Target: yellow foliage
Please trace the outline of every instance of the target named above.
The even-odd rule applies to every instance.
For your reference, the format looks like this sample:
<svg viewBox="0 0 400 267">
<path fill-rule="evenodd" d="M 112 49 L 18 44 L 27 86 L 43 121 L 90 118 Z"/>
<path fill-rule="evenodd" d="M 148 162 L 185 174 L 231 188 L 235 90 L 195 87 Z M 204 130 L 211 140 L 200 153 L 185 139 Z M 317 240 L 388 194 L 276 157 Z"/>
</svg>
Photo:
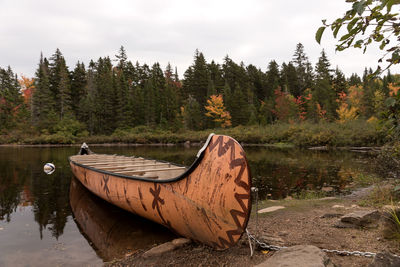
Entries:
<svg viewBox="0 0 400 267">
<path fill-rule="evenodd" d="M 347 95 L 343 92 L 339 94 L 339 99 L 337 99 L 338 104 L 339 102 L 339 107 L 336 111 L 339 117 L 338 121 L 341 123 L 357 119 L 358 115 L 358 105 L 360 104 L 360 100 L 356 98 L 361 95 L 360 92 L 360 88 L 363 88 L 361 87 L 351 86 L 349 89 L 349 94 Z M 353 106 L 349 106 L 348 102 L 350 102 Z"/>
<path fill-rule="evenodd" d="M 374 123 L 378 121 L 378 119 L 374 116 L 370 117 L 367 121 L 369 123 Z"/>
<path fill-rule="evenodd" d="M 342 123 L 353 120 L 357 119 L 358 115 L 358 111 L 356 107 L 350 107 L 350 109 L 346 103 L 342 103 L 342 105 L 336 110 L 339 116 L 339 120 L 338 121 Z"/>
<path fill-rule="evenodd" d="M 213 118 L 214 121 L 220 124 L 223 128 L 231 126 L 231 117 L 229 112 L 225 110 L 222 95 L 211 95 L 207 102 L 208 105 L 204 107 L 207 111 L 208 112 L 204 114 L 207 116 Z"/>
<path fill-rule="evenodd" d="M 361 106 L 361 101 L 363 94 L 363 88 L 360 84 L 359 86 L 350 86 L 348 90 L 348 92 L 349 92 L 347 97 L 348 101 L 351 106 L 356 108 L 356 109 L 360 110 Z"/>
</svg>

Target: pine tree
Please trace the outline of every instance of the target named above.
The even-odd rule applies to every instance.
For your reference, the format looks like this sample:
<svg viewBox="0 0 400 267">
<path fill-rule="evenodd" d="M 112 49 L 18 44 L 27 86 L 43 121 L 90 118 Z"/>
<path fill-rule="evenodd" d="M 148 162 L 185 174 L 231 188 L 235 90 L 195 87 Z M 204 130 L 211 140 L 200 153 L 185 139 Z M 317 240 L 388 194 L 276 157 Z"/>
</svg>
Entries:
<svg viewBox="0 0 400 267">
<path fill-rule="evenodd" d="M 202 114 L 202 110 L 200 105 L 195 98 L 190 95 L 189 96 L 183 110 L 183 115 L 185 123 L 186 128 L 192 130 L 199 130 L 203 128 L 202 120 L 204 115 Z"/>
<path fill-rule="evenodd" d="M 339 93 L 343 92 L 347 93 L 347 89 L 348 87 L 346 79 L 342 71 L 337 66 L 334 73 L 333 78 L 333 87 L 335 91 L 337 96 L 339 96 Z"/>
<path fill-rule="evenodd" d="M 357 86 L 362 84 L 361 78 L 355 73 L 352 73 L 352 74 L 348 80 L 348 85 L 351 86 Z"/>
<path fill-rule="evenodd" d="M 19 115 L 24 108 L 23 98 L 20 92 L 20 85 L 17 77 L 12 70 L 10 66 L 6 69 L 0 68 L 0 132 L 8 130 L 16 127 L 16 123 L 22 119 Z"/>
<path fill-rule="evenodd" d="M 336 111 L 338 107 L 336 100 L 336 94 L 332 86 L 332 79 L 330 65 L 329 61 L 323 49 L 321 55 L 316 65 L 316 75 L 315 84 L 312 95 L 314 104 L 316 105 L 318 110 L 320 111 L 319 114 L 326 113 L 327 119 L 334 119 L 338 117 Z"/>
<path fill-rule="evenodd" d="M 305 89 L 310 88 L 310 84 L 309 73 L 310 69 L 309 68 L 311 65 L 309 61 L 307 56 L 304 51 L 304 46 L 300 43 L 298 43 L 295 52 L 293 56 L 292 62 L 296 70 L 296 72 L 297 82 L 295 86 L 295 90 L 293 90 L 294 96 L 297 97 L 304 94 Z"/>
<path fill-rule="evenodd" d="M 49 64 L 46 58 L 41 54 L 39 65 L 35 75 L 35 90 L 32 97 L 32 124 L 40 129 L 50 129 L 57 119 L 55 110 L 56 104 L 55 100 L 54 95 L 50 88 L 49 71 Z"/>
<path fill-rule="evenodd" d="M 267 71 L 266 76 L 266 90 L 264 93 L 265 96 L 264 99 L 259 99 L 262 100 L 272 99 L 274 95 L 274 91 L 279 87 L 280 81 L 279 65 L 273 60 L 269 62 Z"/>
<path fill-rule="evenodd" d="M 209 78 L 210 76 L 205 58 L 203 54 L 196 49 L 194 58 L 194 62 L 184 74 L 185 80 L 183 87 L 184 91 L 187 95 L 191 95 L 196 99 L 200 106 L 204 106 L 206 104 L 207 94 L 207 90 L 209 82 Z"/>
<path fill-rule="evenodd" d="M 236 86 L 230 101 L 230 112 L 232 119 L 232 126 L 244 125 L 248 124 L 249 120 L 250 113 L 249 106 L 247 100 L 240 87 Z"/>
<path fill-rule="evenodd" d="M 79 60 L 76 65 L 74 70 L 71 75 L 71 107 L 73 111 L 75 117 L 78 118 L 80 117 L 80 104 L 79 106 L 80 101 L 84 98 L 85 94 L 85 88 L 87 84 L 87 80 L 85 67 L 84 63 L 80 63 Z"/>
<path fill-rule="evenodd" d="M 64 115 L 70 114 L 72 110 L 71 91 L 71 81 L 69 76 L 69 72 L 64 58 L 60 50 L 57 48 L 55 53 L 50 57 L 49 71 L 49 75 L 50 89 L 53 95 L 56 105 L 56 111 L 59 117 L 59 119 L 63 119 Z"/>
<path fill-rule="evenodd" d="M 294 96 L 297 97 L 301 95 L 301 90 L 300 86 L 298 82 L 298 78 L 296 69 L 293 64 L 290 61 L 287 65 L 284 63 L 282 64 L 281 75 L 281 87 L 284 92 L 288 92 Z"/>
</svg>

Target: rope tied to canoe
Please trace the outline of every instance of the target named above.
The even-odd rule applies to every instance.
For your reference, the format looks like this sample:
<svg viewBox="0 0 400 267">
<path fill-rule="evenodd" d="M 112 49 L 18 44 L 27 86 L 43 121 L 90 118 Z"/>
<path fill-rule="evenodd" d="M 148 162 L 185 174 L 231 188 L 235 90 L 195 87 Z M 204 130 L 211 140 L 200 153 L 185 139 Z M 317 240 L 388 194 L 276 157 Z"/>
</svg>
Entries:
<svg viewBox="0 0 400 267">
<path fill-rule="evenodd" d="M 250 252 L 250 256 L 253 256 L 254 250 L 254 249 L 258 247 L 262 249 L 262 250 L 273 251 L 278 251 L 282 249 L 289 248 L 286 246 L 279 246 L 268 244 L 259 240 L 255 236 L 251 234 L 247 228 L 246 227 L 246 232 L 249 242 Z M 373 252 L 351 251 L 320 248 L 323 252 L 330 253 L 332 253 L 343 256 L 355 256 L 372 257 L 376 256 L 377 253 Z M 255 193 L 256 207 L 256 234 L 258 234 L 258 188 L 252 186 L 251 191 Z M 400 258 L 400 256 L 395 254 L 391 254 L 395 257 Z"/>
</svg>

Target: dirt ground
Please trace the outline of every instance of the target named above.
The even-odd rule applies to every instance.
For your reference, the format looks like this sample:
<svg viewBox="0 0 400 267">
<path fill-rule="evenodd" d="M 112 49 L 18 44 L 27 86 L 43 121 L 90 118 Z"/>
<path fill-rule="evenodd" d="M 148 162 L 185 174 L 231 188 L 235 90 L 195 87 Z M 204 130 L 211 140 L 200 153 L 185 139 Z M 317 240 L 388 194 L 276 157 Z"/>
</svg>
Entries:
<svg viewBox="0 0 400 267">
<path fill-rule="evenodd" d="M 332 198 L 313 200 L 297 200 L 265 201 L 259 204 L 259 209 L 271 206 L 284 206 L 286 208 L 269 213 L 259 214 L 257 221 L 254 211 L 249 222 L 248 229 L 260 239 L 269 239 L 272 245 L 288 246 L 299 245 L 312 245 L 322 248 L 341 250 L 378 252 L 387 251 L 400 255 L 400 240 L 388 240 L 383 237 L 384 226 L 383 219 L 371 227 L 365 228 L 341 228 L 335 227 L 339 220 L 340 216 L 357 210 L 372 209 L 358 206 L 360 199 L 364 196 L 355 194 L 349 197 L 341 198 Z M 216 251 L 206 246 L 194 243 L 158 257 L 145 259 L 140 255 L 144 252 L 139 252 L 124 259 L 105 264 L 109 266 L 253 266 L 262 262 L 273 254 L 273 252 L 266 253 L 257 249 L 251 258 L 246 235 L 243 235 L 238 244 L 233 248 L 223 251 Z M 367 266 L 373 259 L 357 256 L 340 256 L 328 252 L 328 255 L 336 266 Z M 341 208 L 333 208 L 334 205 L 345 206 Z"/>
</svg>

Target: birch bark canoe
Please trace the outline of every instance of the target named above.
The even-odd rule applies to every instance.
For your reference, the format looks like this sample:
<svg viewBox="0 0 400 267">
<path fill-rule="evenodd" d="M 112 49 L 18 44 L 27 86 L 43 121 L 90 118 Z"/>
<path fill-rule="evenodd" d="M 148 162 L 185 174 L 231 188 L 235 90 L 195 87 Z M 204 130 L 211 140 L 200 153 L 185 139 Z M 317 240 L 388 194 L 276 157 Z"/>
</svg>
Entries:
<svg viewBox="0 0 400 267">
<path fill-rule="evenodd" d="M 204 145 L 197 154 L 197 158 L 189 168 L 172 163 L 135 157 L 93 154 L 71 156 L 69 160 L 73 173 L 84 186 L 98 196 L 119 207 L 163 225 L 178 234 L 221 250 L 234 246 L 240 238 L 247 226 L 251 209 L 251 175 L 244 151 L 238 142 L 228 136 L 211 134 Z"/>
</svg>

